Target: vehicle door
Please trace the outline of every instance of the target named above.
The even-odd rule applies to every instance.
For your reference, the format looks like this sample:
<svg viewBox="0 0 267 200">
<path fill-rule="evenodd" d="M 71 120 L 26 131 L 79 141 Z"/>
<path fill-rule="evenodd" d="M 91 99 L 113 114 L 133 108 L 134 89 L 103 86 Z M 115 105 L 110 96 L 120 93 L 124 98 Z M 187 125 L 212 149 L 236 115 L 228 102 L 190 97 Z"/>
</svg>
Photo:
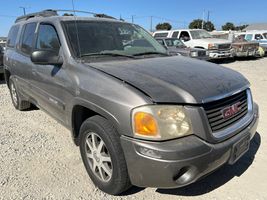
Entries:
<svg viewBox="0 0 267 200">
<path fill-rule="evenodd" d="M 32 71 L 33 80 L 32 81 L 32 87 L 39 105 L 46 111 L 55 118 L 59 121 L 65 124 L 67 117 L 65 114 L 65 103 L 67 88 L 70 83 L 64 64 L 62 66 L 41 64 L 43 65 L 34 64 Z M 49 23 L 40 23 L 37 31 L 34 49 L 34 51 L 51 51 L 55 52 L 60 55 L 62 52 L 60 40 L 58 36 L 57 31 L 54 25 Z"/>
<path fill-rule="evenodd" d="M 16 77 L 16 84 L 19 89 L 20 93 L 25 97 L 29 99 L 33 98 L 32 97 L 32 93 L 30 85 L 31 75 L 31 73 L 33 65 L 30 57 L 32 50 L 35 34 L 37 23 L 27 23 L 22 26 L 22 28 L 18 35 L 22 36 L 18 39 L 17 47 L 13 50 L 12 55 L 12 72 Z"/>
</svg>

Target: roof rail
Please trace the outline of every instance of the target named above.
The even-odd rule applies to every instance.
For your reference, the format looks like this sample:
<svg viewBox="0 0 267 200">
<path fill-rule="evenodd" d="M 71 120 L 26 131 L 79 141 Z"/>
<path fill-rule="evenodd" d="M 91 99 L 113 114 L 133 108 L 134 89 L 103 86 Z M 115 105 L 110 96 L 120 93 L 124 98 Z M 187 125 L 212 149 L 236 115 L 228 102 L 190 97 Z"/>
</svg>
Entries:
<svg viewBox="0 0 267 200">
<path fill-rule="evenodd" d="M 58 16 L 57 12 L 56 10 L 48 9 L 49 10 L 44 10 L 40 12 L 32 13 L 18 17 L 15 22 L 16 23 L 22 21 L 27 20 L 34 17 L 43 17 Z"/>
<path fill-rule="evenodd" d="M 83 11 L 77 10 L 60 10 L 46 9 L 48 10 L 39 11 L 41 12 L 32 13 L 18 17 L 15 22 L 16 23 L 21 21 L 25 21 L 31 18 L 38 17 L 45 17 L 58 16 L 58 12 L 73 12 L 75 15 L 76 11 L 78 13 L 90 14 L 94 16 L 95 17 L 101 18 L 105 18 L 116 19 L 116 18 L 109 16 L 105 14 L 100 14 L 92 12 Z"/>
</svg>

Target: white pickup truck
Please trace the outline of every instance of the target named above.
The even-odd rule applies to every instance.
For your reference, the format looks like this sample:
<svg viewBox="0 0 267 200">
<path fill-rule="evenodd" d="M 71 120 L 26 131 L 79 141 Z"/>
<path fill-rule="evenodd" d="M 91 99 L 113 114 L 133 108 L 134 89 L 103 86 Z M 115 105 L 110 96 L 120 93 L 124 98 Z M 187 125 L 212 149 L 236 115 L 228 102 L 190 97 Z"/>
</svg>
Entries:
<svg viewBox="0 0 267 200">
<path fill-rule="evenodd" d="M 178 38 L 184 42 L 188 47 L 195 48 L 207 49 L 209 51 L 209 55 L 210 59 L 214 59 L 227 58 L 232 56 L 232 52 L 231 41 L 229 40 L 213 38 L 211 34 L 209 34 L 206 30 L 198 29 L 182 29 L 178 30 L 162 31 L 157 31 L 152 34 L 155 38 L 159 37 L 163 37 Z"/>
</svg>

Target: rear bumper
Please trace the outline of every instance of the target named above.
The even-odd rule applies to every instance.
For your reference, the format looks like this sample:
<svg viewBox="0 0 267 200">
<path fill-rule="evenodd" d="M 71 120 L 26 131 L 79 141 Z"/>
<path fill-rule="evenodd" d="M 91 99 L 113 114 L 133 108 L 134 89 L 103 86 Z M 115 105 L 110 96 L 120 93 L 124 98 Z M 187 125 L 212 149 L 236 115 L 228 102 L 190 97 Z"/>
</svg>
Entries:
<svg viewBox="0 0 267 200">
<path fill-rule="evenodd" d="M 237 160 L 233 160 L 233 147 L 243 139 L 247 137 L 250 142 L 256 132 L 258 121 L 258 107 L 255 103 L 254 110 L 254 116 L 252 121 L 247 127 L 231 138 L 220 143 L 214 144 L 209 143 L 193 135 L 186 137 L 174 140 L 162 142 L 155 142 L 143 141 L 121 136 L 121 142 L 124 152 L 128 168 L 130 179 L 133 185 L 144 187 L 171 188 L 175 188 L 184 186 L 194 182 L 203 176 L 213 171 L 226 163 L 233 163 Z M 242 156 L 245 151 L 240 155 Z"/>
</svg>

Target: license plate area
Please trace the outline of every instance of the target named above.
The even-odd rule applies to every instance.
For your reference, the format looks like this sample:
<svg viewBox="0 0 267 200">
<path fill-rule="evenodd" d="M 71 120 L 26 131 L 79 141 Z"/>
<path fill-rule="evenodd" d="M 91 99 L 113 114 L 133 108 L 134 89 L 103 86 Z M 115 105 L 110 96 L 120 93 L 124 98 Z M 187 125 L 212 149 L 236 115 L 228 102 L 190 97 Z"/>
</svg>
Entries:
<svg viewBox="0 0 267 200">
<path fill-rule="evenodd" d="M 238 161 L 240 157 L 241 157 L 249 150 L 250 142 L 250 135 L 249 135 L 245 137 L 240 140 L 235 144 L 233 145 L 232 150 L 231 157 L 229 161 L 229 164 L 233 164 Z"/>
</svg>

